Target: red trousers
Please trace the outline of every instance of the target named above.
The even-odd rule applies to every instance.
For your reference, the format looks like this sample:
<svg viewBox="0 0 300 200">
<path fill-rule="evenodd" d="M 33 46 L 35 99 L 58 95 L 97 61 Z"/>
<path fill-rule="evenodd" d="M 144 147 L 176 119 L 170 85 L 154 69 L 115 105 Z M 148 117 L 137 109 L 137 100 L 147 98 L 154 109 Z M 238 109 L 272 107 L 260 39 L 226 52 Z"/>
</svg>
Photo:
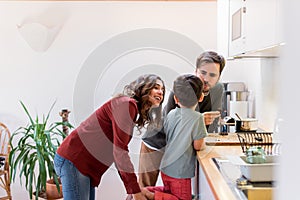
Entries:
<svg viewBox="0 0 300 200">
<path fill-rule="evenodd" d="M 164 186 L 149 187 L 145 187 L 151 192 L 154 192 L 154 200 L 191 200 L 192 198 L 191 182 L 191 178 L 179 179 L 170 177 L 163 173 L 161 173 L 161 175 Z"/>
</svg>

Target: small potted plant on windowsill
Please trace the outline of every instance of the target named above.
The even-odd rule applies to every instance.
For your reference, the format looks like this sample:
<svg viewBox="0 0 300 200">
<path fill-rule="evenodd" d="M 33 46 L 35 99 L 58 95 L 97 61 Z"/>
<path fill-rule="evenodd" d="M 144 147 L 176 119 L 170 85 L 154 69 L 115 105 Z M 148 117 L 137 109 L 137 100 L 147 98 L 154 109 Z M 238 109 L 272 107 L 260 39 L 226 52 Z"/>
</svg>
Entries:
<svg viewBox="0 0 300 200">
<path fill-rule="evenodd" d="M 30 199 L 34 191 L 35 193 L 35 199 L 38 199 L 38 196 L 42 196 L 46 191 L 46 184 L 47 180 L 52 179 L 56 185 L 57 190 L 62 194 L 59 184 L 59 179 L 55 172 L 53 161 L 55 153 L 62 140 L 66 137 L 66 134 L 60 129 L 62 126 L 72 128 L 74 127 L 67 121 L 48 123 L 49 116 L 54 106 L 55 102 L 52 105 L 46 117 L 43 115 L 42 122 L 37 115 L 34 120 L 21 100 L 20 102 L 29 120 L 28 125 L 18 128 L 12 135 L 10 140 L 11 150 L 9 157 L 9 161 L 11 178 L 14 182 L 17 173 L 19 173 L 20 181 L 22 185 L 21 179 L 25 178 L 25 185 L 26 189 L 29 193 Z M 14 138 L 17 142 L 14 146 Z"/>
</svg>

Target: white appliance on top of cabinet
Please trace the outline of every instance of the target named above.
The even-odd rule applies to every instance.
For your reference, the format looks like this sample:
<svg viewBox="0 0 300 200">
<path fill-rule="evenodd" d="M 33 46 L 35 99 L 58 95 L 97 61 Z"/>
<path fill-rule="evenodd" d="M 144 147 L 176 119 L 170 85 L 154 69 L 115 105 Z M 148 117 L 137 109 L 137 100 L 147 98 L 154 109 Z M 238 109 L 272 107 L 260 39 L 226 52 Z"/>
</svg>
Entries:
<svg viewBox="0 0 300 200">
<path fill-rule="evenodd" d="M 246 13 L 246 4 L 244 0 L 230 0 L 229 7 L 229 55 L 231 56 L 240 54 L 244 52 L 245 52 L 246 42 Z"/>
<path fill-rule="evenodd" d="M 229 30 L 228 55 L 232 57 L 277 57 L 279 54 L 279 48 L 276 48 L 283 42 L 282 29 L 281 30 L 282 16 L 280 5 L 281 0 L 229 0 Z"/>
</svg>

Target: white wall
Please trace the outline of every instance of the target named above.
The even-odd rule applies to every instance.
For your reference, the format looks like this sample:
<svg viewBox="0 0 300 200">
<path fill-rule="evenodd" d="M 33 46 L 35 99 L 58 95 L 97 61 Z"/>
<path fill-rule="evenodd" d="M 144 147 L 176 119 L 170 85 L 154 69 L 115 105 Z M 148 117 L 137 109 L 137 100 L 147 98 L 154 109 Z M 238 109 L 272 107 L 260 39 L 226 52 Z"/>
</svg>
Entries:
<svg viewBox="0 0 300 200">
<path fill-rule="evenodd" d="M 141 28 L 154 28 L 165 29 L 177 32 L 193 40 L 204 49 L 216 49 L 216 12 L 215 3 L 211 2 L 197 3 L 179 3 L 165 2 L 157 3 L 117 2 L 113 3 L 103 2 L 82 3 L 78 2 L 74 3 L 45 2 L 41 3 L 1 2 L 0 13 L 1 20 L 0 45 L 1 57 L 0 61 L 1 71 L 1 90 L 5 98 L 1 98 L 1 113 L 13 115 L 8 117 L 21 118 L 18 100 L 23 100 L 31 109 L 36 109 L 40 112 L 46 112 L 53 101 L 57 99 L 56 107 L 59 109 L 64 107 L 72 109 L 72 97 L 76 78 L 84 62 L 93 50 L 112 37 L 121 33 Z M 46 52 L 36 52 L 31 49 L 18 32 L 17 26 L 30 18 L 34 20 L 45 21 L 46 25 L 63 24 L 61 29 L 53 43 Z"/>
<path fill-rule="evenodd" d="M 78 105 L 74 100 L 74 92 L 78 78 L 84 65 L 93 52 L 105 42 L 118 35 L 141 28 L 150 28 L 163 29 L 177 33 L 193 41 L 204 49 L 216 49 L 216 2 L 83 2 L 7 2 L 0 2 L 0 118 L 12 131 L 21 125 L 25 125 L 27 120 L 18 101 L 22 100 L 33 114 L 37 113 L 46 113 L 53 102 L 57 100 L 56 105 L 52 113 L 51 120 L 60 120 L 58 112 L 65 107 L 72 111 L 70 115 L 70 121 L 75 123 L 74 116 L 75 111 L 74 105 Z M 51 27 L 59 24 L 61 28 L 51 46 L 44 52 L 33 51 L 18 32 L 17 26 L 32 21 L 37 21 Z M 123 63 L 128 66 L 129 61 L 138 60 L 134 70 L 142 69 L 143 58 L 146 64 L 162 65 L 168 67 L 176 65 L 176 73 L 192 72 L 190 66 L 179 69 L 178 63 L 187 64 L 179 55 L 152 49 L 148 55 L 145 51 L 139 51 L 117 60 L 119 62 L 124 59 Z M 115 170 L 110 170 L 104 177 L 98 191 L 97 199 L 124 199 L 125 191 Z M 14 199 L 23 199 L 28 194 L 17 182 L 12 184 L 13 194 Z M 93 109 L 110 97 L 110 93 L 102 98 L 96 96 L 92 105 L 86 102 L 78 103 L 83 107 L 89 107 Z M 97 91 L 106 91 L 109 85 L 101 84 L 97 86 Z M 112 78 L 119 73 L 117 69 L 106 76 Z M 119 74 L 120 80 L 127 82 L 132 81 Z M 118 50 L 118 46 L 113 46 L 117 49 L 107 49 L 108 53 Z M 158 73 L 166 76 L 165 71 L 158 71 Z M 189 49 L 184 44 L 180 49 Z M 113 67 L 117 66 L 115 61 Z M 120 63 L 120 67 L 125 66 Z M 88 85 L 90 80 L 86 80 Z"/>
<path fill-rule="evenodd" d="M 280 139 L 283 143 L 281 161 L 278 175 L 280 179 L 278 192 L 275 199 L 299 199 L 299 185 L 298 181 L 300 177 L 298 160 L 299 154 L 298 148 L 300 139 L 300 135 L 298 129 L 300 111 L 299 106 L 300 98 L 298 86 L 299 78 L 299 67 L 297 60 L 299 57 L 299 33 L 300 35 L 299 22 L 294 20 L 299 18 L 299 12 L 300 2 L 295 0 L 291 1 L 286 1 L 280 0 L 283 6 L 284 16 L 284 32 L 286 40 L 286 46 L 283 53 L 282 63 L 280 66 L 280 79 L 278 79 L 280 87 L 279 88 L 280 94 L 279 113 L 283 120 L 279 128 L 279 133 Z"/>
</svg>

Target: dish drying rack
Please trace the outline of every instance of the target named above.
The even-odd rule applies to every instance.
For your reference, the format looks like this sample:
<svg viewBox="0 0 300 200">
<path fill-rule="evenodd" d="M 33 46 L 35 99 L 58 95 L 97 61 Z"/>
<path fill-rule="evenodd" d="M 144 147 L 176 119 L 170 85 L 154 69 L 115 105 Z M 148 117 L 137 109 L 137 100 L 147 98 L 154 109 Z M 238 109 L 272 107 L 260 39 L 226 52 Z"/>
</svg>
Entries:
<svg viewBox="0 0 300 200">
<path fill-rule="evenodd" d="M 273 143 L 272 137 L 273 139 L 273 133 L 271 132 L 238 132 L 237 135 L 240 142 L 241 147 L 243 152 L 246 153 L 246 150 L 251 147 L 255 146 L 256 147 L 260 147 L 265 151 L 266 155 L 280 155 L 280 148 L 281 144 L 279 143 Z"/>
</svg>

